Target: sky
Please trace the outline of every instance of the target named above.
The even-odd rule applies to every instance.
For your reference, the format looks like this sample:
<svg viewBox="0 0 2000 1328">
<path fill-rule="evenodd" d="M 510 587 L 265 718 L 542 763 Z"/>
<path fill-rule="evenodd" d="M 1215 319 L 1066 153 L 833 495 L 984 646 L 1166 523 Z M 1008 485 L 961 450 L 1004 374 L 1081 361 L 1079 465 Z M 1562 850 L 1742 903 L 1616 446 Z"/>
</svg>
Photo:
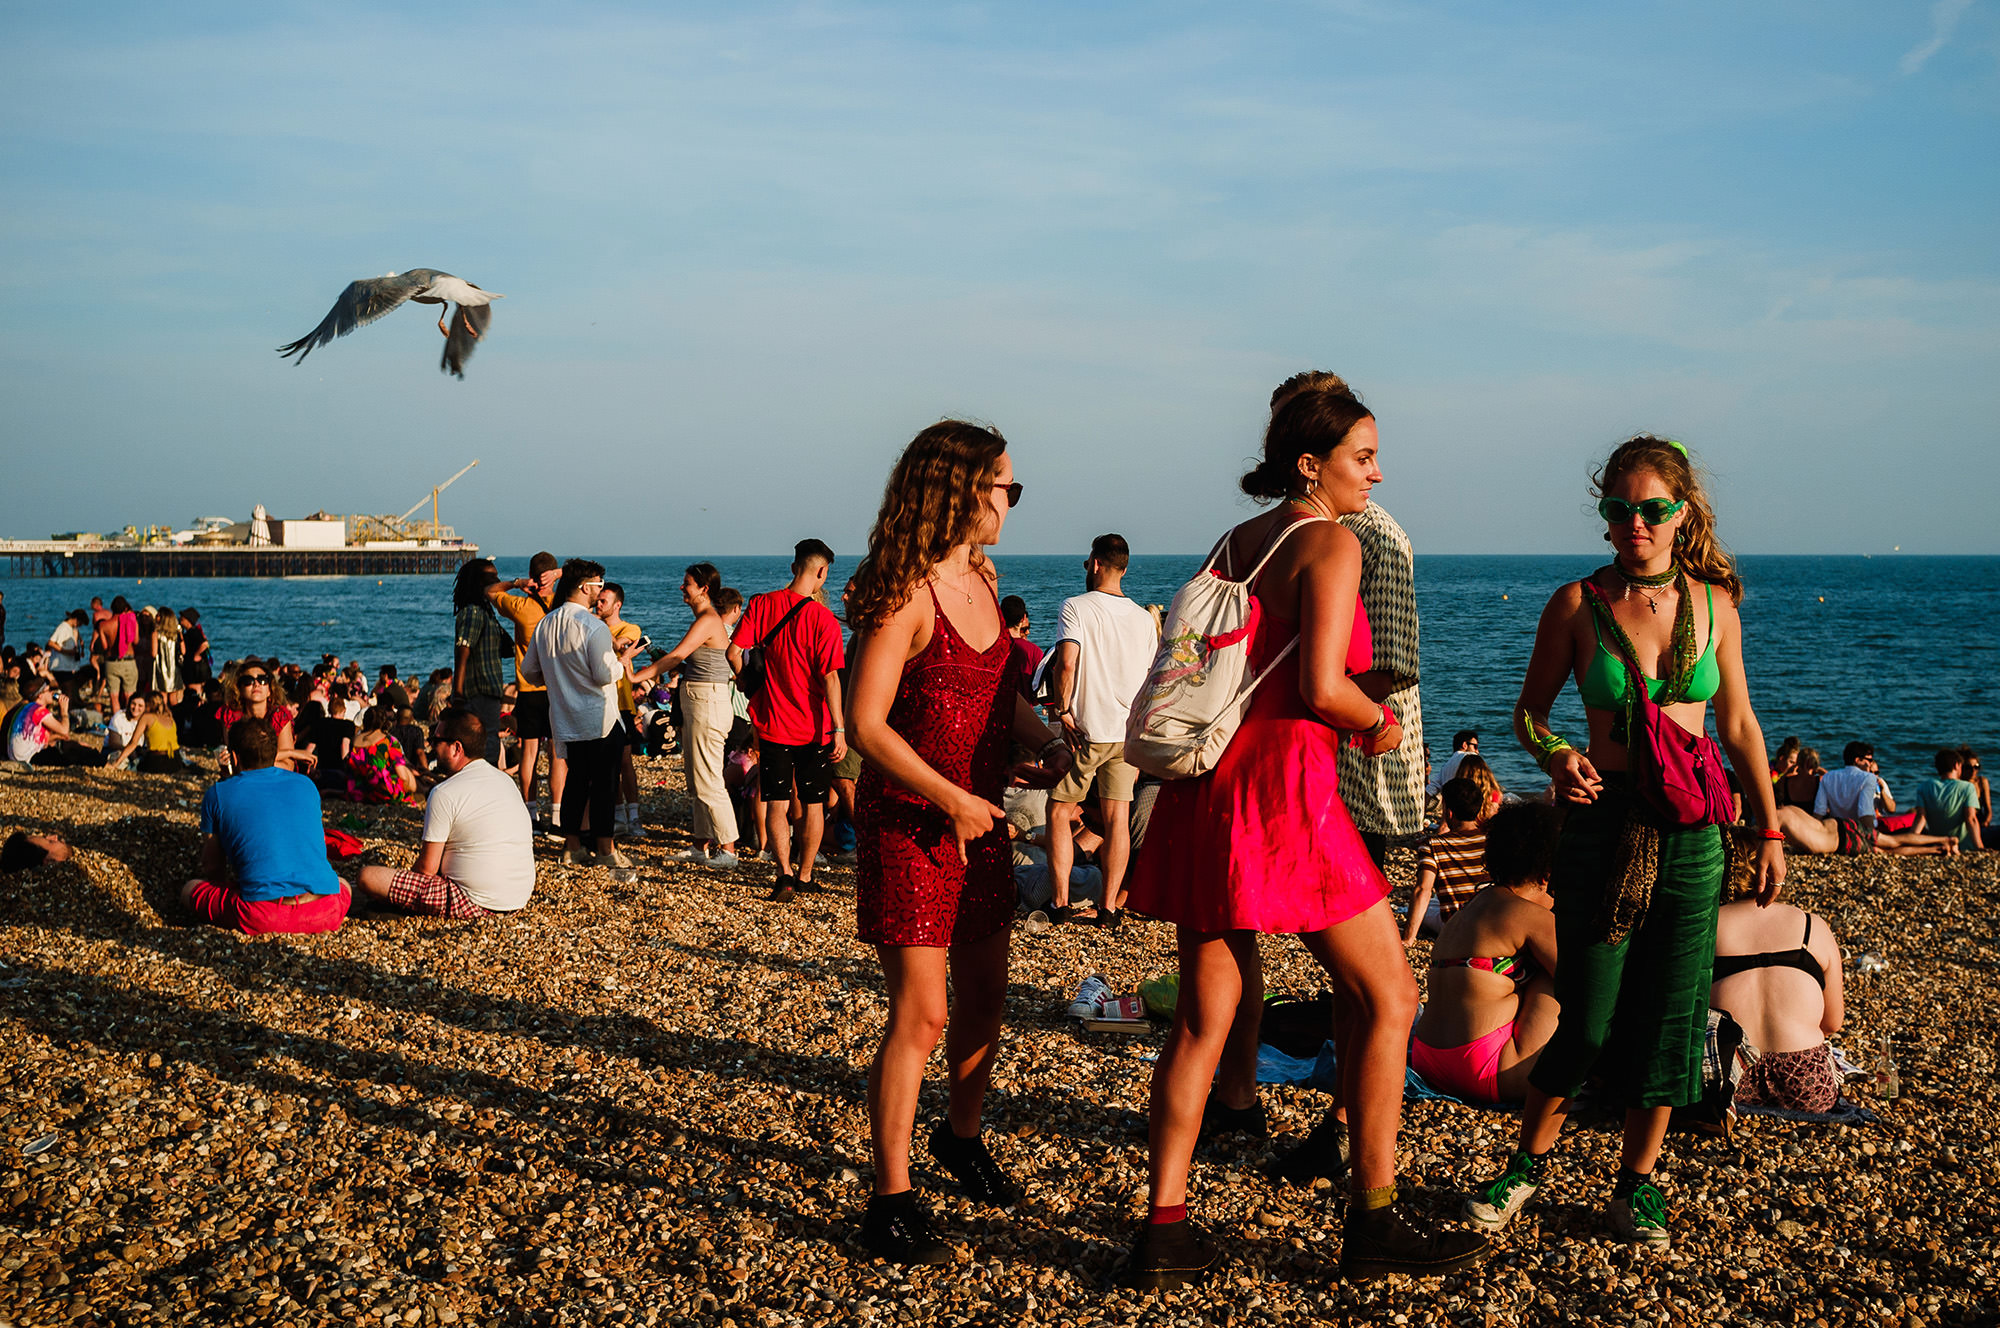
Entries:
<svg viewBox="0 0 2000 1328">
<path fill-rule="evenodd" d="M 772 554 L 809 535 L 858 553 L 896 451 L 936 418 L 973 417 L 1005 433 L 1025 492 L 1000 553 L 1068 553 L 1115 529 L 1140 553 L 1200 551 L 1249 510 L 1234 482 L 1258 448 L 1270 388 L 1304 367 L 1343 373 L 1379 416 L 1386 505 L 1425 553 L 1573 552 L 1598 547 L 1587 470 L 1633 431 L 1685 440 L 1711 473 L 1723 539 L 1742 553 L 2000 553 L 2000 1 L 1477 5 L 1324 1 L 1259 4 L 563 5 L 8 5 L 0 14 L 0 533 L 17 537 L 218 515 L 401 512 L 471 459 L 482 463 L 443 497 L 444 517 L 491 552 Z M 411 306 L 292 365 L 271 352 L 315 326 L 349 279 L 433 266 L 505 295 L 462 383 L 440 374 L 435 312 Z"/>
</svg>

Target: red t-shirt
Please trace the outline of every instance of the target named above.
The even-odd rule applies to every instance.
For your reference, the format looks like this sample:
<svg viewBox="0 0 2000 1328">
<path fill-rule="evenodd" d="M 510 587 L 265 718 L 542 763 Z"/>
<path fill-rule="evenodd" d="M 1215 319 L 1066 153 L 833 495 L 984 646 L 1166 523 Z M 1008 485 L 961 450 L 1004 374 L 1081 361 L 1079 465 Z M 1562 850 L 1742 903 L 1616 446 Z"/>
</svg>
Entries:
<svg viewBox="0 0 2000 1328">
<path fill-rule="evenodd" d="M 830 743 L 832 737 L 830 712 L 826 700 L 825 676 L 842 668 L 845 660 L 840 626 L 831 611 L 824 605 L 812 601 L 765 648 L 766 682 L 749 704 L 751 722 L 760 740 L 790 746 Z M 788 588 L 752 597 L 731 639 L 738 648 L 747 650 L 759 644 L 803 598 Z"/>
</svg>

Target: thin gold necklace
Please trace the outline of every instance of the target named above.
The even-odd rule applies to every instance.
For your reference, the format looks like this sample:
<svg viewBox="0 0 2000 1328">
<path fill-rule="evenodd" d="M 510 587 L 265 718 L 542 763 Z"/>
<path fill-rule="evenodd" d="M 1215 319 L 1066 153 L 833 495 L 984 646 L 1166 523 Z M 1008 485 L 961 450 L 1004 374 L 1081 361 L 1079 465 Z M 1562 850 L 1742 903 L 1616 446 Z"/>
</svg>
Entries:
<svg viewBox="0 0 2000 1328">
<path fill-rule="evenodd" d="M 966 604 L 971 605 L 974 601 L 973 593 L 965 589 L 963 583 L 955 585 L 944 582 L 935 571 L 930 578 L 934 584 L 944 585 L 964 595 Z"/>
</svg>

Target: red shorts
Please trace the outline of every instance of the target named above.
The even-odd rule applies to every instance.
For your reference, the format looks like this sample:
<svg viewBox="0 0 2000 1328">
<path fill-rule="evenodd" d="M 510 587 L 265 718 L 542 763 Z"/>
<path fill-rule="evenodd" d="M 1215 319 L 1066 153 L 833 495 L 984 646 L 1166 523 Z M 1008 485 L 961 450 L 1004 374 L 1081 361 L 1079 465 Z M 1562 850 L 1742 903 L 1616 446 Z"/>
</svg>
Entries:
<svg viewBox="0 0 2000 1328">
<path fill-rule="evenodd" d="M 305 893 L 268 901 L 243 901 L 234 886 L 221 886 L 204 880 L 193 883 L 188 902 L 197 916 L 206 922 L 252 934 L 274 933 L 307 934 L 337 931 L 348 913 L 351 900 L 350 888 L 343 880 L 338 894 L 320 895 Z"/>
<path fill-rule="evenodd" d="M 401 870 L 394 875 L 388 893 L 389 901 L 401 910 L 414 914 L 452 919 L 476 919 L 488 916 L 489 910 L 471 901 L 461 886 L 448 878 L 420 873 L 413 870 Z"/>
</svg>

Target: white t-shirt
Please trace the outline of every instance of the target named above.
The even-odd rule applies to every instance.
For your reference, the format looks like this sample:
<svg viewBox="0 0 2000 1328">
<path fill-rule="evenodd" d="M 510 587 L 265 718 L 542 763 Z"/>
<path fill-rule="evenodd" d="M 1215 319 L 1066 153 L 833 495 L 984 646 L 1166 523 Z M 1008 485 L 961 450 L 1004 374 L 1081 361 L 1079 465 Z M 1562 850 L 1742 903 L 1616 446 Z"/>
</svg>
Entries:
<svg viewBox="0 0 2000 1328">
<path fill-rule="evenodd" d="M 1130 703 L 1143 683 L 1158 647 L 1158 634 L 1151 615 L 1128 597 L 1090 590 L 1065 600 L 1060 610 L 1058 637 L 1049 654 L 1056 656 L 1063 641 L 1076 641 L 1080 648 L 1070 709 L 1092 743 L 1124 742 Z"/>
<path fill-rule="evenodd" d="M 1435 796 L 1440 793 L 1443 785 L 1457 776 L 1460 768 L 1466 758 L 1478 754 L 1468 751 L 1453 751 L 1443 763 L 1435 767 L 1427 786 L 1427 796 Z"/>
<path fill-rule="evenodd" d="M 1878 791 L 1886 787 L 1878 775 L 1857 766 L 1848 765 L 1827 773 L 1821 778 L 1812 814 L 1819 817 L 1830 816 L 1857 820 L 1876 817 L 1877 813 L 1876 799 Z"/>
<path fill-rule="evenodd" d="M 423 841 L 445 843 L 440 873 L 458 884 L 472 901 L 493 912 L 517 911 L 529 901 L 535 882 L 532 821 L 515 781 L 484 760 L 479 758 L 433 788 L 427 800 L 422 835 Z"/>
<path fill-rule="evenodd" d="M 57 627 L 47 643 L 49 648 L 60 657 L 56 666 L 68 670 L 77 669 L 88 656 L 88 643 L 80 635 L 72 622 L 65 618 Z"/>
<path fill-rule="evenodd" d="M 109 719 L 108 726 L 114 742 L 106 745 L 106 752 L 112 751 L 113 747 L 121 749 L 129 744 L 138 722 L 126 711 L 120 710 Z"/>
</svg>

